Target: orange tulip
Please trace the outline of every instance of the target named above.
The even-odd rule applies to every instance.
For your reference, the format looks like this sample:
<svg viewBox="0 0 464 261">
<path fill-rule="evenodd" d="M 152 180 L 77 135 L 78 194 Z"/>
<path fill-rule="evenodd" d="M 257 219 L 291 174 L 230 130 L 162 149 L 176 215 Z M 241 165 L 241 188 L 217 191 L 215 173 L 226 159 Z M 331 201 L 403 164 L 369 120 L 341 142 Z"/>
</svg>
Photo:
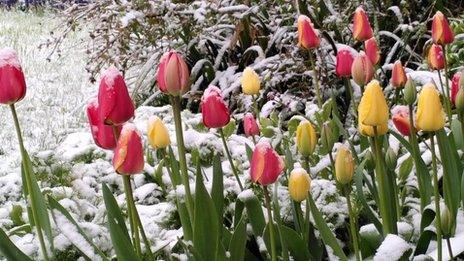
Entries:
<svg viewBox="0 0 464 261">
<path fill-rule="evenodd" d="M 364 41 L 373 37 L 373 32 L 367 16 L 363 8 L 362 7 L 358 7 L 355 12 L 353 19 L 353 36 L 355 40 L 360 41 Z"/>
<path fill-rule="evenodd" d="M 399 60 L 395 62 L 392 70 L 392 74 L 391 83 L 393 87 L 398 88 L 402 88 L 406 84 L 407 78 L 404 68 L 402 65 L 401 60 L 400 62 Z"/>
<path fill-rule="evenodd" d="M 427 60 L 430 69 L 435 70 L 439 70 L 444 69 L 445 66 L 444 55 L 443 51 L 442 46 L 436 44 L 432 44 L 428 51 Z"/>
<path fill-rule="evenodd" d="M 392 110 L 392 121 L 396 128 L 401 134 L 405 136 L 409 136 L 411 132 L 410 119 L 409 111 L 408 107 L 403 105 L 398 105 L 400 106 L 395 106 Z"/>
<path fill-rule="evenodd" d="M 250 171 L 251 180 L 262 185 L 268 185 L 274 183 L 277 179 L 284 169 L 285 164 L 281 156 L 279 156 L 275 150 L 270 146 L 270 144 L 264 141 L 260 141 L 256 146 L 253 152 L 252 157 Z"/>
<path fill-rule="evenodd" d="M 432 25 L 432 38 L 434 43 L 436 44 L 443 45 L 451 43 L 454 41 L 454 35 L 452 29 L 451 29 L 447 20 L 441 11 L 437 11 L 433 18 Z"/>
<path fill-rule="evenodd" d="M 365 53 L 361 51 L 358 56 L 354 59 L 351 70 L 353 79 L 358 85 L 363 86 L 370 82 L 372 80 L 374 73 L 374 69 L 372 64 L 370 60 Z"/>
<path fill-rule="evenodd" d="M 375 37 L 372 37 L 364 42 L 364 46 L 366 54 L 369 58 L 371 62 L 373 65 L 377 65 L 380 59 L 380 53 Z"/>
<path fill-rule="evenodd" d="M 115 150 L 114 149 L 113 165 L 114 169 L 118 174 L 127 175 L 137 174 L 142 173 L 144 166 L 144 154 L 141 137 L 134 124 L 130 123 L 124 124 Z"/>
<path fill-rule="evenodd" d="M 320 39 L 316 31 L 315 30 L 311 21 L 308 17 L 304 15 L 300 15 L 298 18 L 298 45 L 303 48 L 307 49 L 311 49 L 316 48 L 320 45 Z"/>
</svg>

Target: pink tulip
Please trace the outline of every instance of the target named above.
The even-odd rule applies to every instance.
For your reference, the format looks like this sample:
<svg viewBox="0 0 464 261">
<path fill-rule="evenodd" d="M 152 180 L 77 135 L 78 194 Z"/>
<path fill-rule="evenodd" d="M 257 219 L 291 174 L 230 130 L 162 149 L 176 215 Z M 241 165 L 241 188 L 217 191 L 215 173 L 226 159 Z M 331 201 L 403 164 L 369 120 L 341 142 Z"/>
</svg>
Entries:
<svg viewBox="0 0 464 261">
<path fill-rule="evenodd" d="M 96 97 L 91 100 L 87 106 L 87 115 L 91 129 L 92 136 L 96 145 L 104 149 L 114 149 L 116 146 L 116 139 L 114 135 L 114 131 L 112 126 L 105 125 L 101 120 L 99 116 L 99 107 L 97 98 Z M 121 126 L 116 126 L 116 130 L 119 134 L 121 131 Z"/>
<path fill-rule="evenodd" d="M 121 134 L 117 143 L 116 149 L 114 150 L 113 165 L 115 170 L 118 174 L 127 175 L 137 174 L 142 173 L 144 166 L 144 155 L 141 137 L 134 124 L 130 123 L 125 123 L 122 128 Z"/>
<path fill-rule="evenodd" d="M 407 106 L 401 105 L 397 105 L 399 106 L 395 106 L 392 110 L 392 121 L 396 128 L 401 134 L 405 136 L 409 136 L 411 132 L 410 119 L 409 110 Z"/>
<path fill-rule="evenodd" d="M 399 60 L 395 62 L 392 70 L 392 74 L 391 83 L 393 87 L 398 88 L 402 88 L 406 84 L 407 78 L 405 71 L 400 60 L 399 62 Z"/>
<path fill-rule="evenodd" d="M 10 105 L 8 104 L 13 104 L 23 99 L 26 93 L 26 87 L 25 78 L 18 58 L 16 53 L 13 49 L 9 48 L 5 48 L 0 50 L 0 103 Z"/>
<path fill-rule="evenodd" d="M 167 93 L 174 96 L 179 96 L 185 93 L 189 90 L 189 79 L 190 75 L 188 67 L 181 55 L 180 55 L 175 51 L 172 50 L 164 54 L 161 59 L 158 69 L 157 76 L 157 80 L 159 88 L 162 92 Z"/>
<path fill-rule="evenodd" d="M 350 50 L 346 49 L 341 49 L 337 51 L 336 62 L 336 73 L 338 77 L 350 77 L 351 75 L 351 69 L 354 58 Z"/>
<path fill-rule="evenodd" d="M 353 79 L 358 85 L 363 86 L 370 82 L 373 78 L 374 74 L 374 69 L 372 64 L 369 59 L 365 53 L 361 51 L 358 56 L 354 59 L 351 69 Z"/>
<path fill-rule="evenodd" d="M 264 141 L 260 141 L 256 146 L 253 152 L 251 163 L 250 173 L 252 181 L 260 184 L 265 186 L 274 183 L 277 179 L 284 169 L 285 165 L 283 160 L 277 153 L 270 145 L 270 144 Z"/>
<path fill-rule="evenodd" d="M 228 107 L 222 97 L 221 90 L 215 86 L 210 85 L 205 91 L 201 99 L 201 111 L 204 125 L 209 128 L 220 128 L 225 126 L 229 123 L 230 119 L 230 115 Z"/>
<path fill-rule="evenodd" d="M 364 41 L 373 37 L 373 32 L 367 16 L 366 13 L 362 7 L 358 7 L 355 12 L 353 19 L 353 36 L 356 41 Z"/>
<path fill-rule="evenodd" d="M 462 74 L 462 72 L 459 72 L 455 73 L 452 79 L 451 91 L 451 95 L 450 99 L 454 106 L 455 105 L 456 97 L 458 92 L 460 88 L 460 82 Z"/>
<path fill-rule="evenodd" d="M 446 18 L 441 11 L 437 11 L 433 18 L 432 25 L 432 38 L 435 44 L 443 45 L 451 43 L 454 41 L 454 35 L 452 30 Z"/>
<path fill-rule="evenodd" d="M 372 37 L 364 42 L 365 51 L 370 60 L 373 65 L 377 65 L 380 59 L 380 53 L 375 37 Z"/>
<path fill-rule="evenodd" d="M 115 67 L 109 67 L 102 75 L 100 82 L 98 97 L 98 101 L 101 121 L 108 125 L 121 125 L 126 122 L 134 116 L 134 105 L 131 99 L 123 77 Z"/>
<path fill-rule="evenodd" d="M 444 55 L 443 51 L 442 46 L 433 43 L 428 52 L 427 59 L 428 64 L 430 69 L 435 70 L 439 70 L 444 69 L 445 65 Z"/>
<path fill-rule="evenodd" d="M 256 120 L 255 120 L 254 116 L 250 113 L 246 113 L 243 120 L 243 125 L 245 134 L 247 137 L 252 136 L 258 135 L 260 134 L 260 130 Z"/>
<path fill-rule="evenodd" d="M 298 18 L 297 27 L 298 25 L 298 45 L 303 48 L 307 49 L 311 49 L 316 48 L 320 45 L 320 39 L 315 29 L 314 28 L 310 18 L 304 15 L 300 15 Z"/>
</svg>

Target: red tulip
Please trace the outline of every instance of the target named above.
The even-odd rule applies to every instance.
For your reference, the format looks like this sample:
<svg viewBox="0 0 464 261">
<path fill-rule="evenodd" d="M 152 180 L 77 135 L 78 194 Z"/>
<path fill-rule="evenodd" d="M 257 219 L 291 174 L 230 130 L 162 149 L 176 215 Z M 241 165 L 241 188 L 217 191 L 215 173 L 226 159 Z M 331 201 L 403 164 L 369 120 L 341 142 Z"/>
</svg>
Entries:
<svg viewBox="0 0 464 261">
<path fill-rule="evenodd" d="M 400 60 L 399 62 L 399 60 L 395 62 L 393 66 L 392 73 L 391 83 L 393 87 L 398 88 L 402 88 L 406 84 L 407 78 L 405 71 Z"/>
<path fill-rule="evenodd" d="M 258 183 L 262 185 L 268 185 L 274 183 L 277 179 L 284 169 L 284 161 L 270 145 L 270 144 L 264 141 L 260 141 L 256 146 L 253 152 L 251 163 L 250 173 L 252 181 Z"/>
<path fill-rule="evenodd" d="M 364 42 L 365 51 L 370 60 L 373 65 L 377 65 L 380 59 L 380 52 L 375 38 L 373 37 Z"/>
<path fill-rule="evenodd" d="M 125 123 L 122 128 L 121 134 L 117 143 L 117 147 L 114 151 L 113 164 L 115 171 L 119 174 L 127 175 L 138 174 L 142 172 L 144 167 L 144 155 L 141 137 L 134 124 L 130 123 Z"/>
<path fill-rule="evenodd" d="M 25 78 L 18 58 L 16 53 L 13 49 L 9 48 L 5 48 L 0 50 L 0 103 L 10 105 L 8 104 L 13 104 L 23 99 L 26 93 L 26 87 Z"/>
<path fill-rule="evenodd" d="M 97 98 L 96 97 L 91 100 L 87 106 L 87 115 L 90 125 L 93 138 L 96 145 L 104 149 L 114 149 L 116 146 L 116 139 L 114 135 L 114 131 L 112 126 L 105 125 L 101 120 L 99 116 L 99 107 Z M 121 126 L 116 126 L 116 130 L 119 134 L 121 130 Z"/>
<path fill-rule="evenodd" d="M 454 106 L 455 105 L 456 97 L 458 92 L 460 88 L 460 82 L 462 73 L 460 72 L 456 72 L 458 73 L 455 73 L 452 79 L 451 91 L 451 95 L 450 99 Z"/>
<path fill-rule="evenodd" d="M 403 135 L 405 136 L 409 136 L 411 132 L 410 119 L 409 111 L 408 107 L 403 105 L 398 105 L 400 106 L 395 106 L 392 110 L 392 119 L 393 123 L 398 131 Z"/>
<path fill-rule="evenodd" d="M 351 70 L 353 79 L 358 85 L 363 86 L 370 82 L 372 79 L 374 75 L 374 69 L 372 64 L 369 59 L 365 53 L 361 51 L 358 56 L 354 59 Z"/>
<path fill-rule="evenodd" d="M 225 126 L 229 123 L 230 119 L 230 115 L 229 110 L 227 105 L 224 101 L 222 97 L 221 90 L 215 86 L 209 86 L 204 92 L 201 101 L 201 111 L 204 125 L 209 128 L 220 128 Z"/>
<path fill-rule="evenodd" d="M 179 96 L 185 93 L 189 90 L 189 79 L 190 75 L 188 67 L 181 55 L 174 51 L 169 51 L 162 56 L 158 69 L 157 76 L 157 80 L 159 88 L 163 93 L 168 93 L 174 96 Z"/>
<path fill-rule="evenodd" d="M 245 134 L 247 137 L 252 136 L 258 135 L 260 134 L 260 130 L 258 125 L 254 117 L 251 113 L 246 113 L 243 120 L 243 125 Z"/>
<path fill-rule="evenodd" d="M 307 49 L 311 49 L 316 48 L 320 45 L 320 39 L 316 31 L 315 30 L 311 21 L 308 17 L 304 15 L 300 15 L 298 18 L 298 45 L 303 48 Z"/>
<path fill-rule="evenodd" d="M 373 37 L 373 32 L 367 16 L 363 8 L 362 7 L 358 7 L 355 12 L 353 19 L 353 36 L 355 40 L 360 41 L 364 41 Z"/>
<path fill-rule="evenodd" d="M 454 35 L 452 29 L 451 29 L 447 20 L 441 11 L 437 11 L 433 18 L 432 25 L 432 37 L 435 44 L 443 45 L 451 43 L 454 41 Z"/>
<path fill-rule="evenodd" d="M 443 51 L 442 46 L 436 44 L 432 44 L 432 45 L 428 51 L 427 60 L 430 69 L 435 70 L 440 70 L 444 68 L 445 66 L 444 54 Z"/>
<path fill-rule="evenodd" d="M 126 122 L 134 116 L 134 104 L 130 97 L 123 77 L 115 67 L 109 67 L 102 75 L 99 88 L 98 98 L 98 102 L 100 109 L 100 117 L 103 122 L 108 125 L 121 125 Z"/>
<path fill-rule="evenodd" d="M 336 62 L 336 73 L 338 77 L 350 77 L 351 75 L 351 69 L 354 58 L 350 50 L 346 49 L 341 49 L 337 51 Z"/>
</svg>

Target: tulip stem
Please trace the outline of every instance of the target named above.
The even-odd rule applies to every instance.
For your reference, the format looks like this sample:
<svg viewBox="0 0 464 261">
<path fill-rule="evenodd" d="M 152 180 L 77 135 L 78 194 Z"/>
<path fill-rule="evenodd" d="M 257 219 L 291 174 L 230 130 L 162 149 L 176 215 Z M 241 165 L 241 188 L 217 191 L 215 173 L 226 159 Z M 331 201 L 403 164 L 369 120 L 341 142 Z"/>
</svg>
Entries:
<svg viewBox="0 0 464 261">
<path fill-rule="evenodd" d="M 441 224 L 440 201 L 440 197 L 438 185 L 438 178 L 437 169 L 436 156 L 434 138 L 434 132 L 432 132 L 430 138 L 431 145 L 432 161 L 433 180 L 434 184 L 434 190 L 435 212 L 436 213 L 435 218 L 436 234 L 437 238 L 438 260 L 442 260 L 442 241 Z"/>
<path fill-rule="evenodd" d="M 31 198 L 29 201 L 32 210 L 31 212 L 32 216 L 32 220 L 36 228 L 41 250 L 44 260 L 48 261 L 49 259 L 47 251 L 41 226 L 41 222 L 39 221 L 37 209 L 35 205 L 35 200 L 31 200 L 34 197 L 32 185 L 31 172 L 25 171 L 25 175 L 26 186 L 28 193 Z M 20 126 L 15 106 L 14 104 L 10 104 L 10 108 L 12 113 L 13 118 L 19 145 L 22 158 L 22 164 L 24 169 L 27 169 L 24 165 L 26 161 L 27 153 L 25 149 Z M 47 215 L 48 218 L 48 212 Z"/>
<path fill-rule="evenodd" d="M 136 250 L 138 255 L 140 256 L 142 255 L 140 239 L 138 221 L 137 212 L 134 201 L 130 177 L 129 175 L 123 175 L 122 177 L 123 179 L 124 187 L 127 203 L 128 213 L 130 220 L 131 229 L 133 241 Z"/>
<path fill-rule="evenodd" d="M 359 250 L 359 244 L 357 235 L 356 222 L 356 217 L 353 211 L 352 205 L 350 197 L 350 189 L 347 185 L 345 189 L 344 189 L 348 207 L 349 214 L 349 218 L 351 234 L 352 237 L 356 260 L 359 261 L 361 260 Z"/>
<path fill-rule="evenodd" d="M 223 143 L 224 149 L 226 153 L 229 163 L 231 166 L 231 168 L 236 179 L 241 190 L 242 191 L 244 190 L 243 186 L 238 175 L 237 169 L 236 169 L 232 159 L 232 157 L 229 150 L 225 136 L 225 135 L 222 128 L 219 128 L 218 130 L 221 136 L 221 138 Z"/>
<path fill-rule="evenodd" d="M 271 201 L 268 190 L 267 191 L 267 186 L 263 185 L 263 188 L 265 199 L 268 214 L 269 228 L 270 233 L 271 249 L 271 260 L 273 261 L 277 261 L 277 257 L 275 237 L 274 224 L 272 216 L 271 203 Z"/>
<path fill-rule="evenodd" d="M 303 168 L 309 173 L 311 173 L 310 168 L 309 160 L 309 156 L 304 156 L 303 159 Z"/>
<path fill-rule="evenodd" d="M 319 81 L 318 76 L 318 72 L 315 65 L 315 60 L 311 52 L 309 51 L 308 51 L 311 67 L 312 70 L 314 74 L 314 78 L 316 95 L 318 106 L 320 108 L 322 108 L 322 101 L 321 97 Z"/>
<path fill-rule="evenodd" d="M 254 144 L 256 145 L 257 142 L 255 137 L 256 136 L 252 135 L 252 139 Z"/>
<path fill-rule="evenodd" d="M 455 259 L 453 255 L 451 244 L 449 236 L 446 240 L 449 254 L 450 259 L 454 261 Z"/>
<path fill-rule="evenodd" d="M 356 101 L 350 79 L 346 77 L 344 78 L 345 84 L 345 86 L 347 93 L 350 97 L 352 105 L 353 111 L 353 115 L 356 120 L 357 118 L 357 106 L 358 108 Z"/>
<path fill-rule="evenodd" d="M 258 101 L 258 96 L 256 95 L 252 95 L 253 105 L 255 120 L 256 118 L 259 122 L 259 112 L 258 103 L 257 99 Z"/>
<path fill-rule="evenodd" d="M 441 76 L 440 70 L 437 70 L 438 74 L 438 76 L 441 87 L 443 98 L 443 102 L 445 106 L 446 112 L 448 117 L 449 123 L 451 126 L 452 116 L 450 102 L 450 98 L 448 94 L 449 93 L 448 80 L 445 72 L 445 77 L 447 90 L 445 90 L 443 86 L 443 82 Z"/>
</svg>

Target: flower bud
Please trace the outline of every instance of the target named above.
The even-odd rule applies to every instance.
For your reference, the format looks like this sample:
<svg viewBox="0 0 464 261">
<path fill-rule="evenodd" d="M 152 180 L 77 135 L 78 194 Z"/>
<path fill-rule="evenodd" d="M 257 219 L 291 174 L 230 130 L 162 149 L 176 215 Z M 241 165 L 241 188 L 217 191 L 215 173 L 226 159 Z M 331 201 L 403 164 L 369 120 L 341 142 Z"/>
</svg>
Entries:
<svg viewBox="0 0 464 261">
<path fill-rule="evenodd" d="M 445 65 L 445 59 L 443 51 L 442 46 L 436 44 L 432 44 L 428 51 L 427 60 L 430 69 L 433 70 L 439 70 L 444 69 Z"/>
<path fill-rule="evenodd" d="M 370 60 L 373 66 L 377 65 L 380 60 L 380 53 L 375 37 L 372 37 L 364 42 L 364 46 L 366 54 Z"/>
<path fill-rule="evenodd" d="M 375 159 L 373 153 L 369 150 L 367 150 L 365 156 L 364 156 L 366 161 L 365 166 L 367 170 L 373 171 L 375 168 Z"/>
<path fill-rule="evenodd" d="M 341 49 L 337 51 L 336 62 L 336 73 L 338 77 L 350 77 L 351 75 L 351 69 L 353 62 L 354 59 L 352 54 L 350 50 L 346 49 Z"/>
<path fill-rule="evenodd" d="M 389 109 L 387 104 L 381 87 L 377 80 L 373 80 L 366 86 L 358 108 L 358 127 L 360 132 L 364 135 L 371 136 L 371 137 L 376 136 L 375 132 L 373 127 L 376 126 L 377 130 L 377 136 L 384 135 L 388 130 Z"/>
<path fill-rule="evenodd" d="M 320 39 L 315 29 L 314 28 L 310 18 L 304 15 L 300 15 L 298 18 L 298 43 L 299 47 L 301 47 L 305 49 L 310 49 L 317 48 L 320 44 Z"/>
<path fill-rule="evenodd" d="M 243 75 L 241 79 L 242 91 L 245 94 L 250 95 L 254 95 L 259 94 L 260 88 L 260 83 L 261 85 L 260 79 L 258 75 L 252 68 L 248 67 L 243 71 Z"/>
<path fill-rule="evenodd" d="M 416 85 L 415 84 L 411 77 L 408 76 L 408 78 L 405 85 L 404 94 L 404 98 L 407 104 L 412 105 L 416 101 L 417 95 Z"/>
<path fill-rule="evenodd" d="M 353 79 L 358 85 L 363 86 L 365 85 L 372 80 L 374 73 L 374 69 L 372 64 L 369 59 L 365 53 L 361 51 L 358 56 L 354 59 L 351 69 L 351 72 Z"/>
<path fill-rule="evenodd" d="M 288 189 L 291 197 L 294 201 L 299 202 L 305 200 L 308 195 L 310 187 L 311 181 L 311 179 L 309 175 L 305 170 L 301 168 L 298 168 L 291 171 L 288 183 Z"/>
<path fill-rule="evenodd" d="M 456 96 L 455 103 L 456 108 L 459 112 L 463 112 L 464 110 L 464 89 L 462 88 L 460 88 Z"/>
<path fill-rule="evenodd" d="M 455 106 L 456 98 L 457 94 L 460 88 L 461 76 L 462 72 L 459 72 L 455 73 L 452 79 L 451 90 L 451 94 L 450 98 L 453 105 L 454 104 Z"/>
<path fill-rule="evenodd" d="M 406 84 L 407 78 L 404 68 L 402 65 L 401 60 L 400 62 L 399 60 L 395 62 L 393 66 L 392 73 L 391 83 L 393 87 L 398 88 L 402 88 Z"/>
<path fill-rule="evenodd" d="M 0 104 L 4 104 L 8 105 L 13 104 L 23 99 L 26 93 L 26 84 L 24 75 L 18 58 L 16 53 L 13 49 L 9 48 L 4 48 L 0 50 Z"/>
<path fill-rule="evenodd" d="M 99 113 L 99 107 L 97 98 L 95 96 L 90 102 L 87 106 L 87 114 L 88 120 L 90 125 L 93 138 L 96 145 L 104 149 L 114 149 L 116 146 L 116 138 L 113 131 L 117 131 L 118 136 L 121 131 L 121 126 L 115 126 L 114 130 L 112 126 L 106 125 L 101 121 Z"/>
<path fill-rule="evenodd" d="M 403 135 L 405 136 L 409 136 L 411 132 L 409 109 L 407 106 L 401 105 L 397 105 L 399 106 L 395 106 L 392 110 L 392 119 L 393 123 L 398 131 Z"/>
<path fill-rule="evenodd" d="M 165 148 L 170 145 L 170 139 L 169 132 L 165 125 L 164 124 L 161 119 L 155 116 L 151 116 L 148 122 L 148 128 L 147 132 L 148 140 L 151 146 L 155 149 L 161 149 Z"/>
<path fill-rule="evenodd" d="M 260 130 L 256 120 L 255 120 L 254 116 L 250 113 L 246 113 L 244 117 L 243 122 L 244 132 L 247 137 L 258 135 L 260 134 Z"/>
<path fill-rule="evenodd" d="M 439 213 L 441 216 L 441 229 L 443 234 L 443 238 L 445 238 L 446 239 L 451 237 L 452 236 L 453 224 L 454 223 L 453 220 L 452 216 L 447 206 L 445 204 L 445 207 L 441 209 L 441 213 Z"/>
<path fill-rule="evenodd" d="M 324 147 L 330 153 L 334 145 L 334 139 L 331 128 L 330 127 L 328 123 L 324 123 L 322 127 L 321 135 L 321 139 Z"/>
<path fill-rule="evenodd" d="M 114 150 L 113 165 L 115 171 L 119 174 L 126 175 L 130 175 L 142 173 L 144 166 L 144 155 L 141 137 L 137 130 L 135 125 L 131 123 L 127 123 L 123 125 L 123 127 L 117 145 L 116 149 Z"/>
<path fill-rule="evenodd" d="M 164 54 L 161 58 L 157 73 L 157 80 L 159 88 L 162 92 L 167 93 L 174 96 L 179 96 L 185 94 L 189 89 L 189 79 L 190 75 L 188 67 L 181 55 L 180 55 L 175 51 L 172 50 Z"/>
<path fill-rule="evenodd" d="M 430 83 L 424 86 L 421 91 L 419 95 L 418 102 L 416 117 L 416 125 L 417 129 L 425 131 L 435 131 L 439 130 L 444 127 L 445 123 L 445 116 L 438 92 L 434 84 Z"/>
<path fill-rule="evenodd" d="M 264 141 L 260 141 L 256 146 L 253 152 L 252 157 L 250 169 L 250 174 L 252 182 L 258 183 L 264 186 L 274 183 L 277 179 L 284 169 L 284 161 L 270 145 L 270 144 Z"/>
<path fill-rule="evenodd" d="M 314 151 L 316 146 L 317 140 L 316 133 L 314 128 L 312 124 L 308 121 L 304 120 L 305 121 L 301 121 L 297 128 L 296 133 L 296 142 L 298 150 L 304 157 L 307 157 L 311 155 Z"/>
<path fill-rule="evenodd" d="M 354 161 L 351 152 L 347 147 L 343 146 L 342 146 L 338 148 L 338 149 L 335 161 L 335 173 L 336 179 L 340 184 L 345 185 L 351 182 L 353 178 L 354 170 Z"/>
<path fill-rule="evenodd" d="M 397 162 L 397 156 L 393 149 L 389 147 L 387 150 L 386 154 L 386 158 L 385 159 L 386 165 L 388 169 L 393 170 L 396 168 Z"/>
<path fill-rule="evenodd" d="M 98 97 L 98 101 L 101 121 L 108 125 L 121 125 L 133 117 L 135 108 L 133 102 L 130 97 L 126 84 L 123 77 L 115 67 L 109 67 L 102 75 L 100 82 Z"/>
<path fill-rule="evenodd" d="M 447 20 L 441 11 L 437 11 L 433 18 L 432 25 L 432 38 L 434 43 L 436 44 L 443 45 L 451 43 L 454 41 L 454 35 L 452 30 Z"/>
<path fill-rule="evenodd" d="M 353 38 L 357 41 L 364 41 L 373 37 L 373 32 L 367 16 L 363 8 L 362 7 L 358 7 L 355 12 L 353 19 Z"/>
<path fill-rule="evenodd" d="M 209 128 L 220 128 L 225 126 L 229 123 L 230 119 L 230 115 L 228 107 L 222 97 L 221 90 L 215 86 L 210 85 L 205 91 L 201 99 L 201 111 L 204 125 Z"/>
</svg>

